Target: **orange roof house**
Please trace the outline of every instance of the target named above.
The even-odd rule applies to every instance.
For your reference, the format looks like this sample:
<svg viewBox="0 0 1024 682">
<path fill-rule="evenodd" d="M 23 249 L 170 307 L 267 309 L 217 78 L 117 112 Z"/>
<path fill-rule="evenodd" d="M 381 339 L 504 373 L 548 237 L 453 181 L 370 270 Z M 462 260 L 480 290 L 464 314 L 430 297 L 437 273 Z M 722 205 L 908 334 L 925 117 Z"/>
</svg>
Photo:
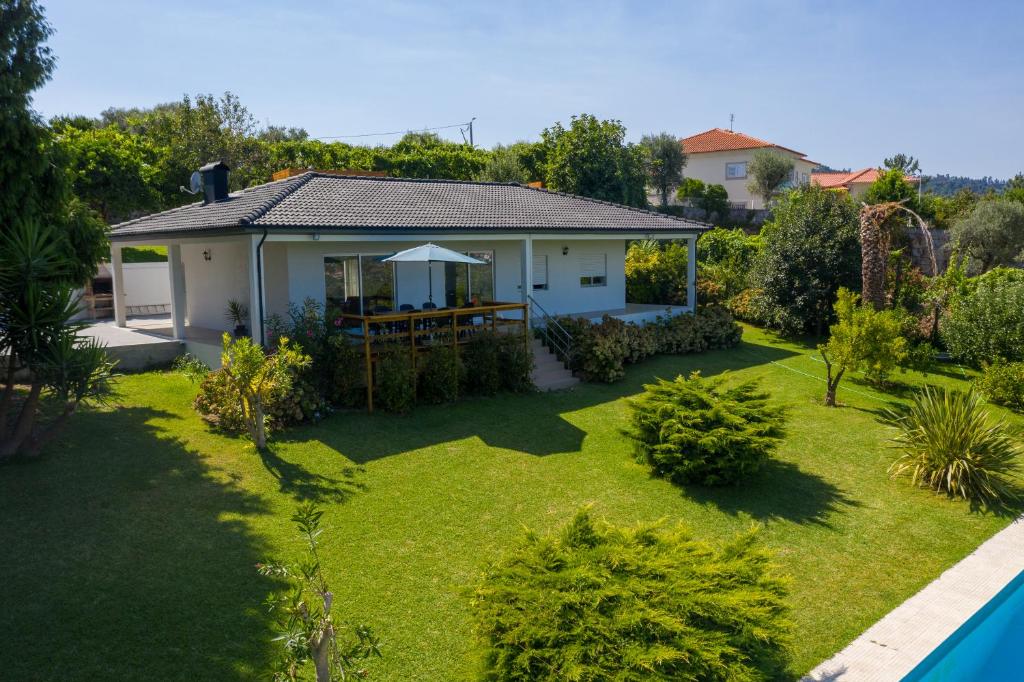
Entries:
<svg viewBox="0 0 1024 682">
<path fill-rule="evenodd" d="M 811 182 L 827 189 L 845 190 L 855 197 L 861 197 L 870 185 L 877 180 L 883 171 L 876 168 L 865 168 L 857 171 L 829 172 L 811 172 Z M 913 184 L 917 183 L 921 180 L 915 176 L 905 176 L 906 181 Z"/>
<path fill-rule="evenodd" d="M 734 206 L 752 209 L 764 209 L 763 199 L 751 193 L 748 188 L 749 181 L 747 167 L 757 149 L 770 149 L 792 158 L 794 162 L 794 169 L 790 184 L 795 185 L 808 183 L 811 171 L 819 164 L 806 158 L 805 154 L 796 150 L 742 133 L 720 128 L 714 128 L 681 140 L 681 144 L 689 159 L 683 173 L 686 177 L 697 178 L 708 184 L 720 184 L 726 188 L 730 201 Z"/>
</svg>

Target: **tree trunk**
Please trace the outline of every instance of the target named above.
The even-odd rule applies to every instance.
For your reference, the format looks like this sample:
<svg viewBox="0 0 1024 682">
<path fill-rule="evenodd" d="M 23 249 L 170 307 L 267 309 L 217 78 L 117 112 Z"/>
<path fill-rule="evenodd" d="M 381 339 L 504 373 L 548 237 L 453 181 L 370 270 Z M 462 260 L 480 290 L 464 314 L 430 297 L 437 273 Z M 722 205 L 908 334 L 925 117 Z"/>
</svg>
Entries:
<svg viewBox="0 0 1024 682">
<path fill-rule="evenodd" d="M 265 417 L 261 400 L 257 397 L 253 402 L 252 407 L 252 412 L 254 432 L 254 442 L 258 450 L 264 450 L 266 446 L 266 440 Z"/>
<path fill-rule="evenodd" d="M 872 305 L 876 311 L 884 309 L 885 301 L 884 285 L 885 277 L 885 253 L 881 231 L 879 212 L 875 206 L 865 206 L 860 213 L 860 232 L 862 251 L 862 298 L 864 302 Z"/>
<path fill-rule="evenodd" d="M 4 388 L 2 397 L 0 397 L 0 439 L 6 434 L 7 419 L 11 404 L 13 403 L 15 366 L 15 358 L 13 352 L 6 358 L 7 365 Z"/>
<path fill-rule="evenodd" d="M 317 682 L 332 682 L 330 665 L 331 659 L 330 655 L 335 636 L 332 623 L 328 622 L 323 632 L 318 640 L 311 643 Z M 324 615 L 329 616 L 333 599 L 332 592 L 323 593 Z"/>
<path fill-rule="evenodd" d="M 32 432 L 42 386 L 42 382 L 34 381 L 31 386 L 29 394 L 22 406 L 19 416 L 10 437 L 0 443 L 0 459 L 11 457 L 19 452 L 23 444 Z"/>
<path fill-rule="evenodd" d="M 46 425 L 45 430 L 40 434 L 35 434 L 24 451 L 25 455 L 32 458 L 38 457 L 43 447 L 59 435 L 63 431 L 71 417 L 76 411 L 79 404 L 78 401 L 72 401 L 65 404 L 64 411 L 51 423 Z"/>
<path fill-rule="evenodd" d="M 826 394 L 824 400 L 824 405 L 830 407 L 837 407 L 836 399 L 837 389 L 846 368 L 840 369 L 833 377 L 833 366 L 824 352 L 822 352 L 822 357 L 826 365 L 827 375 L 826 381 L 827 385 Z"/>
</svg>

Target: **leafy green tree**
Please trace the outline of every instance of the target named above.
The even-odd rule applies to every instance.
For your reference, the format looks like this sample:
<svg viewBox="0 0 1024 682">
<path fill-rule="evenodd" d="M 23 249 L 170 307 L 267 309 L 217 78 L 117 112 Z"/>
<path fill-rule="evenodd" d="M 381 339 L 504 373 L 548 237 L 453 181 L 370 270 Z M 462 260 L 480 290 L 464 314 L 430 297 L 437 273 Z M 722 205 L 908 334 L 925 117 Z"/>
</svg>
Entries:
<svg viewBox="0 0 1024 682">
<path fill-rule="evenodd" d="M 268 356 L 262 347 L 246 336 L 233 341 L 227 333 L 223 334 L 222 371 L 227 378 L 229 387 L 241 409 L 242 416 L 251 438 L 257 449 L 265 449 L 267 440 L 266 429 L 268 403 L 275 393 L 287 392 L 296 372 L 309 366 L 310 358 L 286 338 L 279 339 L 276 352 Z"/>
<path fill-rule="evenodd" d="M 952 356 L 958 360 L 975 365 L 1000 361 L 1024 361 L 1024 271 L 1004 268 L 996 268 L 983 275 L 959 290 L 955 289 L 950 297 L 949 311 L 942 321 L 940 329 L 942 338 Z"/>
<path fill-rule="evenodd" d="M 481 661 L 481 679 L 508 682 L 549 682 L 568 680 L 699 680 L 710 682 L 733 680 L 764 681 L 783 677 L 789 657 L 791 624 L 788 619 L 787 585 L 752 530 L 718 546 L 694 538 L 686 527 L 651 524 L 620 528 L 596 519 L 584 508 L 562 529 L 546 535 L 529 532 L 507 557 L 486 567 L 471 597 Z"/>
<path fill-rule="evenodd" d="M 681 182 L 683 170 L 687 162 L 687 158 L 679 139 L 665 131 L 661 133 L 644 135 L 641 139 L 640 145 L 646 152 L 645 166 L 648 184 L 659 192 L 662 207 L 667 206 L 670 192 Z"/>
<path fill-rule="evenodd" d="M 1024 174 L 1018 173 L 1006 183 L 1003 194 L 1003 198 L 1024 204 Z"/>
<path fill-rule="evenodd" d="M 710 219 L 713 215 L 720 219 L 726 216 L 729 210 L 728 193 L 725 187 L 720 184 L 706 184 L 698 178 L 684 178 L 677 191 L 677 198 L 687 201 L 692 205 L 704 211 L 705 217 Z"/>
<path fill-rule="evenodd" d="M 951 239 L 960 252 L 970 257 L 969 269 L 976 273 L 982 273 L 998 266 L 1009 266 L 1024 258 L 1024 204 L 1006 199 L 980 201 L 970 213 L 954 223 L 951 232 Z"/>
<path fill-rule="evenodd" d="M 888 170 L 894 170 L 903 175 L 915 175 L 920 173 L 920 165 L 918 160 L 913 156 L 901 153 L 898 153 L 891 157 L 884 159 L 883 165 Z"/>
<path fill-rule="evenodd" d="M 703 197 L 706 187 L 704 182 L 698 178 L 687 177 L 682 180 L 677 189 L 677 198 L 682 201 L 688 200 L 695 205 L 698 200 Z"/>
<path fill-rule="evenodd" d="M 334 617 L 335 595 L 328 585 L 321 562 L 322 522 L 323 512 L 312 501 L 299 506 L 292 519 L 306 548 L 306 557 L 298 563 L 272 562 L 257 564 L 257 570 L 262 575 L 290 582 L 291 590 L 269 600 L 270 609 L 278 616 L 281 632 L 277 640 L 283 644 L 284 654 L 273 672 L 274 682 L 295 682 L 311 663 L 317 682 L 342 682 L 350 677 L 366 677 L 366 671 L 356 667 L 358 661 L 381 655 L 378 640 L 367 626 L 354 626 L 351 638 L 343 639 L 340 635 L 343 628 Z"/>
<path fill-rule="evenodd" d="M 751 177 L 748 187 L 750 192 L 763 198 L 765 207 L 769 207 L 783 185 L 791 178 L 795 165 L 792 158 L 774 150 L 766 149 L 760 149 L 754 152 L 748 167 L 748 173 Z"/>
<path fill-rule="evenodd" d="M 840 287 L 855 289 L 860 285 L 861 258 L 857 207 L 847 195 L 808 185 L 783 195 L 774 210 L 774 219 L 761 230 L 763 249 L 754 269 L 753 285 L 760 290 L 764 316 L 769 325 L 789 334 L 814 333 L 820 336 L 832 318 L 832 304 Z"/>
<path fill-rule="evenodd" d="M 490 155 L 476 179 L 485 181 L 524 184 L 530 180 L 526 169 L 523 165 L 517 152 L 509 147 L 498 145 L 491 151 Z"/>
<path fill-rule="evenodd" d="M 647 203 L 645 188 L 646 182 L 642 150 L 636 146 L 625 142 L 626 130 L 618 120 L 600 120 L 589 114 L 573 116 L 568 129 L 557 123 L 542 132 L 542 140 L 546 147 L 545 184 L 552 189 L 632 206 L 644 207 Z"/>
<path fill-rule="evenodd" d="M 67 172 L 75 195 L 101 216 L 106 223 L 113 224 L 126 220 L 136 213 L 157 209 L 160 205 L 160 198 L 155 186 L 157 152 L 146 145 L 145 138 L 126 134 L 113 127 L 88 129 L 84 130 L 69 126 L 57 130 L 56 142 L 63 150 L 67 163 Z"/>
<path fill-rule="evenodd" d="M 722 297 L 727 300 L 749 288 L 752 283 L 751 273 L 763 247 L 760 236 L 749 236 L 740 228 L 728 229 L 719 227 L 711 230 L 702 235 L 697 244 L 698 282 L 713 282 L 720 287 Z"/>
<path fill-rule="evenodd" d="M 287 141 L 303 141 L 309 138 L 308 132 L 304 128 L 298 127 L 290 127 L 269 125 L 257 134 L 258 139 L 272 144 Z"/>
<path fill-rule="evenodd" d="M 543 142 L 517 141 L 507 147 L 517 155 L 521 164 L 525 170 L 528 182 L 544 181 L 547 161 L 547 148 Z"/>
<path fill-rule="evenodd" d="M 868 186 L 863 199 L 866 204 L 878 204 L 888 202 L 901 202 L 904 206 L 913 210 L 917 210 L 917 189 L 905 179 L 905 172 L 899 168 L 894 168 L 879 174 L 878 178 Z"/>
</svg>

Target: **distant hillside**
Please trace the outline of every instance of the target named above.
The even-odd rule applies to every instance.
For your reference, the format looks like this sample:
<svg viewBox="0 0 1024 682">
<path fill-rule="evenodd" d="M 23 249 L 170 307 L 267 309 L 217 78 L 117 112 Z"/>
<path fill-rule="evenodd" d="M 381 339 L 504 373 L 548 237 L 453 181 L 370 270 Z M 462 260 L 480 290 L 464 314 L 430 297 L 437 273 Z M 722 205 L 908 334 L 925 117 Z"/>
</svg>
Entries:
<svg viewBox="0 0 1024 682">
<path fill-rule="evenodd" d="M 933 176 L 925 176 L 924 191 L 943 196 L 951 196 L 966 188 L 978 194 L 984 194 L 990 191 L 1000 193 L 1005 189 L 1006 181 L 995 179 L 991 177 L 975 178 L 946 175 L 937 175 Z"/>
</svg>

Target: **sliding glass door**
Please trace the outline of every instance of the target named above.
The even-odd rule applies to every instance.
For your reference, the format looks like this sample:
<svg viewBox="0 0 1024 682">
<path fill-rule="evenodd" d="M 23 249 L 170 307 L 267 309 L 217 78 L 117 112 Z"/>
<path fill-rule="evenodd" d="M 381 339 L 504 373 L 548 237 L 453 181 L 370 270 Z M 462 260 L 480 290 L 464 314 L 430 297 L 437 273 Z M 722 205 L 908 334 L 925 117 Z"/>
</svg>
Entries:
<svg viewBox="0 0 1024 682">
<path fill-rule="evenodd" d="M 393 264 L 382 262 L 388 255 L 359 255 L 328 256 L 324 258 L 325 294 L 325 301 L 327 309 L 349 314 L 366 314 L 374 311 L 391 310 L 394 306 L 395 281 Z"/>
</svg>

